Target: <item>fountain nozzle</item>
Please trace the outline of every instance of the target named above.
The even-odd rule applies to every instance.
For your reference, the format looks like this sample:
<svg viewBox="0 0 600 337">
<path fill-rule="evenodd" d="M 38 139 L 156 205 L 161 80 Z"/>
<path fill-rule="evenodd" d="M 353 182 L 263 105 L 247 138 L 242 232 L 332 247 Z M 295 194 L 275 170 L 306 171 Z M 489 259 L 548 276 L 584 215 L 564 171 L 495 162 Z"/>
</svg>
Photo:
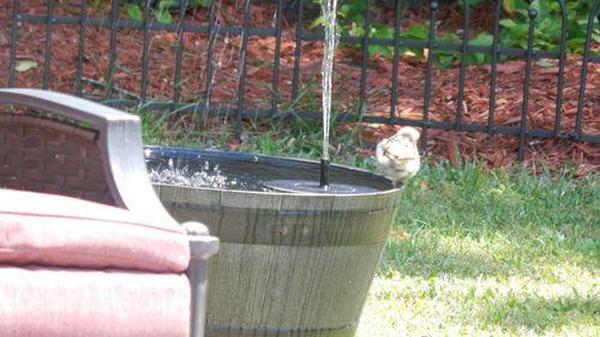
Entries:
<svg viewBox="0 0 600 337">
<path fill-rule="evenodd" d="M 330 180 L 330 176 L 329 171 L 330 165 L 330 161 L 322 158 L 321 160 L 320 171 L 320 187 L 325 190 L 329 190 Z"/>
</svg>

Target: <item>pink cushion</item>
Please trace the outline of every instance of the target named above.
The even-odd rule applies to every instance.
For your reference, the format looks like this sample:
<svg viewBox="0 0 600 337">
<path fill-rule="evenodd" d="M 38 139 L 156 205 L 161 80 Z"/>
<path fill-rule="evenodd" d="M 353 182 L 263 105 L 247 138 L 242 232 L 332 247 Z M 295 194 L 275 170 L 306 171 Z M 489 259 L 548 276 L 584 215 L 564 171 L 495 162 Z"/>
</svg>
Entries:
<svg viewBox="0 0 600 337">
<path fill-rule="evenodd" d="M 155 221 L 122 209 L 73 198 L 46 194 L 0 189 L 0 263 L 23 264 L 36 264 L 93 268 L 134 269 L 157 272 L 181 272 L 187 268 L 190 258 L 189 243 L 181 228 L 174 222 L 168 223 Z"/>
<path fill-rule="evenodd" d="M 188 337 L 190 310 L 190 289 L 188 281 L 184 275 L 170 274 L 155 274 L 113 271 L 88 271 L 69 269 L 64 270 L 8 267 L 0 267 L 0 336 L 5 337 L 138 337 Z"/>
</svg>

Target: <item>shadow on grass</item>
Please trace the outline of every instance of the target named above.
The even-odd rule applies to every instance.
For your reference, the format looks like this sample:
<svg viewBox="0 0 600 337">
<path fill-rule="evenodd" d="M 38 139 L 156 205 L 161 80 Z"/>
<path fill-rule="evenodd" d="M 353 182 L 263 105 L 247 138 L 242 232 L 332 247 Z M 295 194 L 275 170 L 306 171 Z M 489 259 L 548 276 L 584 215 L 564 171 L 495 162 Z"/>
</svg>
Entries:
<svg viewBox="0 0 600 337">
<path fill-rule="evenodd" d="M 426 228 L 408 228 L 413 238 L 406 240 L 389 240 L 384 256 L 384 266 L 400 272 L 406 272 L 410 275 L 428 275 L 442 273 L 448 273 L 457 276 L 475 276 L 481 274 L 503 274 L 507 275 L 528 274 L 533 270 L 552 270 L 566 264 L 592 272 L 600 272 L 600 240 L 596 239 L 600 233 L 599 228 L 587 225 L 568 225 L 575 229 L 549 227 L 541 225 L 518 228 L 488 228 L 472 229 L 465 226 L 459 229 L 439 226 Z"/>
<path fill-rule="evenodd" d="M 436 242 L 420 240 L 411 240 L 401 241 L 391 240 L 387 243 L 382 262 L 382 270 L 393 270 L 403 275 L 410 276 L 434 277 L 441 274 L 449 274 L 454 276 L 467 277 L 476 277 L 480 275 L 496 275 L 501 274 L 506 275 L 510 273 L 511 269 L 508 265 L 499 263 L 484 255 L 471 252 L 466 253 L 462 252 L 461 253 L 444 250 L 436 244 Z"/>
<path fill-rule="evenodd" d="M 500 248 L 488 249 L 481 247 L 474 247 L 467 249 L 459 247 L 453 248 L 440 244 L 441 238 L 435 235 L 398 241 L 394 239 L 388 240 L 380 267 L 381 272 L 393 271 L 406 276 L 435 277 L 439 275 L 448 275 L 458 277 L 496 276 L 505 277 L 516 275 L 531 275 L 531 273 L 538 273 L 542 270 L 559 270 L 561 264 L 567 262 L 576 265 L 582 270 L 596 271 L 600 270 L 600 245 L 598 240 L 582 239 L 559 245 L 546 242 L 546 247 L 529 243 L 506 242 Z M 538 239 L 543 240 L 541 233 Z"/>
<path fill-rule="evenodd" d="M 487 299 L 488 305 L 483 306 L 480 321 L 487 325 L 500 327 L 507 330 L 516 331 L 524 328 L 542 332 L 547 329 L 558 328 L 565 325 L 580 326 L 600 325 L 600 298 L 589 297 L 585 298 L 575 296 L 547 299 L 540 297 L 531 297 L 523 299 L 519 299 L 509 296 L 508 298 L 500 299 Z"/>
</svg>

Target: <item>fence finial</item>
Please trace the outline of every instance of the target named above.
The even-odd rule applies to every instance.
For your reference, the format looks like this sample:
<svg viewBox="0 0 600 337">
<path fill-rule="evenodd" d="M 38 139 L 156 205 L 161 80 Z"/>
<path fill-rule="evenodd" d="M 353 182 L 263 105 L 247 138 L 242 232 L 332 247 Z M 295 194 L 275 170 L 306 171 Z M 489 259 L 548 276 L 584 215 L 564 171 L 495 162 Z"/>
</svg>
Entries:
<svg viewBox="0 0 600 337">
<path fill-rule="evenodd" d="M 532 9 L 529 10 L 528 13 L 530 19 L 534 19 L 538 16 L 538 12 L 537 10 L 532 8 Z"/>
</svg>

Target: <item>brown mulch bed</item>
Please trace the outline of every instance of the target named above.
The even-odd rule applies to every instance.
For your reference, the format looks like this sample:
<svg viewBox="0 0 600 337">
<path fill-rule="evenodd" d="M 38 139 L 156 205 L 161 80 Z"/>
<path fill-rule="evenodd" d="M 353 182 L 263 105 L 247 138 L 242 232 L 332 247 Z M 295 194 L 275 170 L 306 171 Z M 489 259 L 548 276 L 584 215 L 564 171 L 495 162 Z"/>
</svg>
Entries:
<svg viewBox="0 0 600 337">
<path fill-rule="evenodd" d="M 462 159 L 483 160 L 490 166 L 509 166 L 516 162 L 518 138 L 472 133 L 465 133 L 430 130 L 429 150 L 434 158 L 450 158 L 453 163 Z M 548 139 L 528 139 L 526 152 L 527 164 L 534 165 L 541 161 L 552 168 L 562 167 L 566 163 L 574 164 L 581 175 L 600 170 L 600 145 Z M 247 81 L 244 95 L 247 108 L 269 108 L 271 95 L 275 41 L 274 37 L 249 37 L 247 56 Z M 210 94 L 217 105 L 234 108 L 237 100 L 240 36 L 227 36 L 216 39 L 213 58 L 216 70 Z M 50 89 L 73 93 L 78 49 L 79 30 L 77 26 L 53 25 Z M 174 73 L 176 35 L 171 32 L 158 31 L 151 34 L 148 96 L 159 99 L 171 99 Z M 495 110 L 495 124 L 517 126 L 520 120 L 525 62 L 510 61 L 499 65 Z M 534 66 L 531 80 L 528 122 L 528 127 L 553 130 L 558 66 Z M 184 56 L 182 64 L 181 97 L 183 101 L 192 101 L 204 95 L 205 90 L 207 34 L 184 33 Z M 140 92 L 142 31 L 122 29 L 118 34 L 116 69 L 113 83 L 124 92 Z M 422 118 L 425 65 L 422 60 L 402 58 L 399 72 L 397 114 L 404 118 L 418 119 Z M 359 88 L 361 52 L 349 46 L 339 46 L 336 59 L 335 92 L 334 102 L 338 110 L 354 111 Z M 37 62 L 37 66 L 17 73 L 16 83 L 18 87 L 41 87 L 44 56 L 45 24 L 23 24 L 19 28 L 17 59 Z M 109 29 L 89 26 L 86 41 L 84 72 L 84 88 L 87 95 L 102 95 L 105 89 L 91 82 L 106 80 L 109 50 Z M 382 56 L 374 56 L 369 60 L 365 114 L 385 117 L 390 114 L 390 100 L 392 65 L 390 60 Z M 467 68 L 463 109 L 465 122 L 486 123 L 489 109 L 489 66 L 472 66 Z M 457 67 L 449 70 L 434 69 L 429 119 L 439 121 L 454 121 L 459 71 Z M 323 45 L 319 42 L 304 42 L 302 46 L 301 67 L 302 98 L 297 104 L 301 106 L 320 106 L 320 66 Z M 290 105 L 296 44 L 293 18 L 290 14 L 285 20 L 281 46 L 279 89 L 281 93 L 281 110 Z M 572 56 L 567 59 L 561 131 L 574 131 L 581 66 L 581 56 Z M 583 132 L 590 134 L 600 134 L 600 75 L 600 64 L 590 64 L 583 119 Z M 8 72 L 10 37 L 10 16 L 12 9 L 9 4 L 0 14 L 0 84 L 8 84 Z M 275 8 L 273 2 L 257 2 L 251 9 L 253 27 L 273 27 Z M 223 1 L 217 22 L 223 25 L 240 26 L 243 15 L 242 2 Z M 372 143 L 394 131 L 396 126 L 366 127 L 362 138 Z M 46 2 L 42 0 L 21 0 L 21 10 L 30 14 L 45 14 Z M 55 14 L 78 15 L 77 1 L 57 2 Z M 194 9 L 185 20 L 198 24 L 207 23 L 208 14 L 206 9 Z M 109 17 L 108 5 L 89 9 L 94 17 Z M 419 20 L 419 14 L 409 13 L 407 23 Z M 478 19 L 474 26 L 486 26 L 490 20 Z M 448 9 L 439 16 L 451 18 L 453 9 Z M 383 13 L 380 19 L 389 22 L 389 13 Z M 339 125 L 340 131 L 349 126 Z M 463 24 L 458 19 L 455 26 Z"/>
</svg>

